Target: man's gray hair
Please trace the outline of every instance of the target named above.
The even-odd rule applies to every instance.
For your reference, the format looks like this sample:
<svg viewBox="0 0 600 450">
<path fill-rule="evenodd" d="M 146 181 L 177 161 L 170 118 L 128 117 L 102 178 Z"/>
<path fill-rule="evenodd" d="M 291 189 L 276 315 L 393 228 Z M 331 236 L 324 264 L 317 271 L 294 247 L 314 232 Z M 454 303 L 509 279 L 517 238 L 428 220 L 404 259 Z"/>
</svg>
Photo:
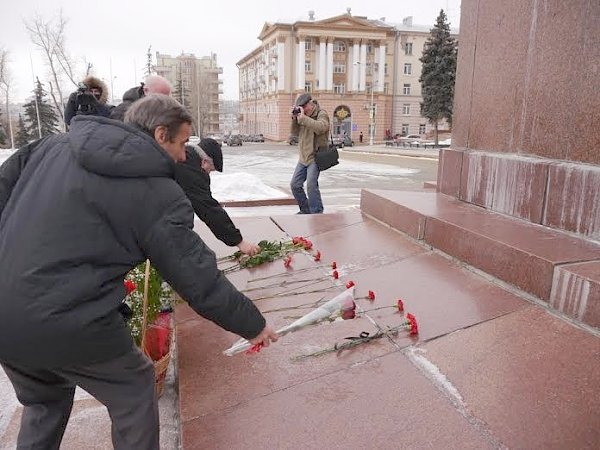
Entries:
<svg viewBox="0 0 600 450">
<path fill-rule="evenodd" d="M 178 132 L 181 124 L 186 123 L 192 124 L 193 120 L 192 117 L 181 104 L 171 97 L 160 94 L 152 94 L 146 96 L 132 104 L 127 111 L 123 122 L 136 125 L 153 136 L 156 128 L 162 126 L 167 127 L 167 138 L 171 141 Z"/>
</svg>

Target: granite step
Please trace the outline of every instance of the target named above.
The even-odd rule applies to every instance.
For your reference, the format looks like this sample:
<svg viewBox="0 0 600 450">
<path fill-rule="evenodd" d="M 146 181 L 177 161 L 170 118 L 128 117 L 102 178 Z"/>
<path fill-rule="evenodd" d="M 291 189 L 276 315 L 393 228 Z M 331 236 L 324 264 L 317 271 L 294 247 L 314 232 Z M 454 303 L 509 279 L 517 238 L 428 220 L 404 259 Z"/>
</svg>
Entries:
<svg viewBox="0 0 600 450">
<path fill-rule="evenodd" d="M 361 196 L 361 211 L 388 225 L 430 245 L 435 248 L 543 300 L 551 307 L 585 324 L 597 327 L 600 321 L 600 298 L 599 294 L 600 266 L 600 245 L 592 241 L 553 229 L 496 213 L 442 194 L 429 191 L 405 191 L 363 190 Z"/>
</svg>

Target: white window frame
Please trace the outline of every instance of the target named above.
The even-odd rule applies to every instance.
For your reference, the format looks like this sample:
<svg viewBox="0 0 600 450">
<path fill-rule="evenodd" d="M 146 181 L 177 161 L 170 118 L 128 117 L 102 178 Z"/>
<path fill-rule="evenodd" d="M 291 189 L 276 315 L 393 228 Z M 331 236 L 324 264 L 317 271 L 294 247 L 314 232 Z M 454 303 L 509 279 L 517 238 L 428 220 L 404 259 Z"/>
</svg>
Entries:
<svg viewBox="0 0 600 450">
<path fill-rule="evenodd" d="M 346 43 L 343 41 L 334 41 L 333 46 L 333 51 L 336 52 L 346 52 Z"/>
<path fill-rule="evenodd" d="M 403 115 L 409 116 L 410 114 L 410 104 L 403 104 L 402 111 L 403 111 Z"/>
<path fill-rule="evenodd" d="M 411 84 L 407 83 L 406 83 L 404 84 L 403 85 L 403 95 L 410 95 L 411 93 Z"/>
<path fill-rule="evenodd" d="M 305 92 L 310 93 L 312 92 L 312 81 L 305 81 L 305 86 L 304 88 Z"/>
<path fill-rule="evenodd" d="M 402 124 L 401 129 L 401 131 L 402 135 L 407 136 L 409 133 L 409 124 Z"/>
<path fill-rule="evenodd" d="M 423 135 L 426 134 L 426 124 L 420 124 L 419 127 L 419 135 Z"/>
<path fill-rule="evenodd" d="M 346 73 L 346 64 L 344 63 L 339 63 L 339 62 L 333 64 L 333 73 Z"/>
<path fill-rule="evenodd" d="M 404 63 L 404 75 L 412 75 L 412 64 L 410 63 Z"/>
<path fill-rule="evenodd" d="M 306 38 L 305 43 L 305 51 L 311 51 L 312 49 L 312 39 L 310 38 Z"/>
<path fill-rule="evenodd" d="M 305 59 L 305 73 L 312 73 L 312 67 L 311 60 L 307 59 L 306 61 Z"/>
<path fill-rule="evenodd" d="M 406 42 L 404 47 L 405 53 L 405 55 L 409 56 L 412 55 L 413 47 L 413 43 L 411 42 Z"/>
<path fill-rule="evenodd" d="M 338 83 L 340 84 L 335 84 L 333 85 L 333 89 L 334 93 L 339 94 L 344 94 L 345 92 L 345 83 Z"/>
</svg>

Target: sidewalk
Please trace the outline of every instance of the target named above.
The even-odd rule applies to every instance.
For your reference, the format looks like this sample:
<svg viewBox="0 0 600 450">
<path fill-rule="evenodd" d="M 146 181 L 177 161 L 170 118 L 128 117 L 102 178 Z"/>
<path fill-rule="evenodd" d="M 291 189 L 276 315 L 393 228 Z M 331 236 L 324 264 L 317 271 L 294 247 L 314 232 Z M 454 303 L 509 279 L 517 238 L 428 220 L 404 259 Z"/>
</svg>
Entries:
<svg viewBox="0 0 600 450">
<path fill-rule="evenodd" d="M 403 156 L 429 158 L 436 159 L 437 161 L 439 154 L 439 149 L 414 149 L 408 148 L 387 146 L 384 144 L 375 144 L 371 146 L 367 144 L 363 145 L 357 145 L 350 147 L 345 147 L 338 151 L 352 153 L 370 153 L 385 154 Z"/>
</svg>

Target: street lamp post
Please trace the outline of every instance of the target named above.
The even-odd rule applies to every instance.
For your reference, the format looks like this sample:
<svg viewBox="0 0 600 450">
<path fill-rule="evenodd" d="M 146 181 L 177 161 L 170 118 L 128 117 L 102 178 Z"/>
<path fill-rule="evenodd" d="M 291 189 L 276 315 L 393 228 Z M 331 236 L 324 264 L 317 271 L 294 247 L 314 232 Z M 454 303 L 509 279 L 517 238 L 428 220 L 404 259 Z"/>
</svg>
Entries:
<svg viewBox="0 0 600 450">
<path fill-rule="evenodd" d="M 375 82 L 374 80 L 371 84 L 371 95 L 370 116 L 370 140 L 369 145 L 372 146 L 373 144 L 374 139 L 375 119 L 375 115 L 374 94 Z"/>
</svg>

